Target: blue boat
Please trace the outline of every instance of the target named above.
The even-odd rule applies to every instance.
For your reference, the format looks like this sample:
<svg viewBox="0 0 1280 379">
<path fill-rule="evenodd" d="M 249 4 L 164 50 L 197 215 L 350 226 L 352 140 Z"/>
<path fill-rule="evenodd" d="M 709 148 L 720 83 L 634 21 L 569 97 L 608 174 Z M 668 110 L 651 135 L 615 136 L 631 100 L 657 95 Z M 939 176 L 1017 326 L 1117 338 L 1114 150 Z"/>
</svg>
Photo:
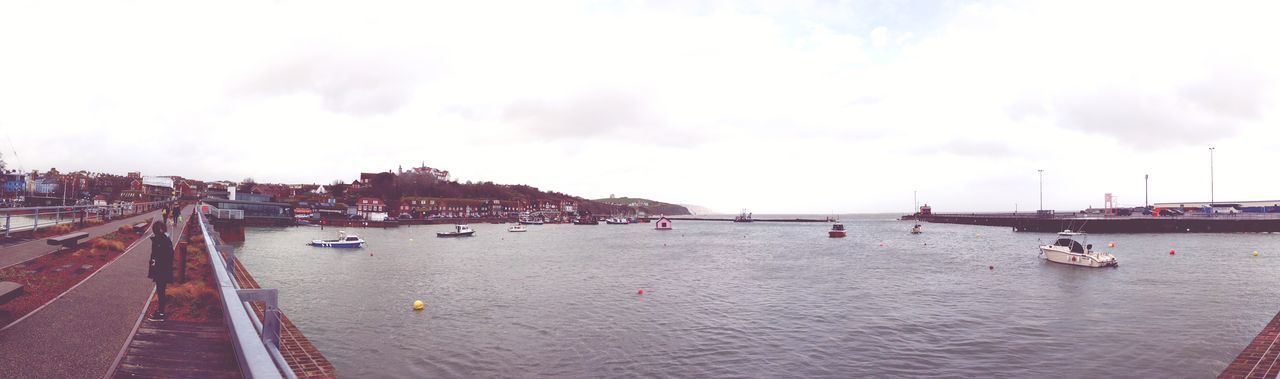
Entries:
<svg viewBox="0 0 1280 379">
<path fill-rule="evenodd" d="M 347 248 L 362 248 L 366 242 L 357 235 L 348 235 L 344 232 L 340 231 L 336 240 L 314 240 L 308 245 L 318 247 Z"/>
</svg>

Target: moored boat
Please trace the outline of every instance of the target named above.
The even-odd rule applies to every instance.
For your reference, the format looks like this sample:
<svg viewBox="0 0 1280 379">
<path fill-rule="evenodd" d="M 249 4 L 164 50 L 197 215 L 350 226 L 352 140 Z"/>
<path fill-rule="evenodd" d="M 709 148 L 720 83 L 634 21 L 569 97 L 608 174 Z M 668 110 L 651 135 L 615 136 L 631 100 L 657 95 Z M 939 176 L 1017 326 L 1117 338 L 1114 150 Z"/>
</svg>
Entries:
<svg viewBox="0 0 1280 379">
<path fill-rule="evenodd" d="M 591 217 L 581 217 L 574 220 L 573 223 L 575 225 L 598 225 L 599 223 L 595 218 Z"/>
<path fill-rule="evenodd" d="M 624 218 L 618 217 L 614 217 L 606 220 L 606 224 L 613 225 L 625 225 L 630 224 L 630 221 Z"/>
<path fill-rule="evenodd" d="M 735 222 L 748 223 L 753 222 L 753 217 L 752 219 L 753 214 L 744 209 L 740 215 L 736 216 L 733 221 Z"/>
<path fill-rule="evenodd" d="M 365 241 L 356 235 L 348 235 L 344 232 L 340 231 L 338 234 L 338 238 L 333 240 L 314 240 L 308 244 L 309 246 L 339 248 L 359 248 L 364 246 Z"/>
<path fill-rule="evenodd" d="M 473 236 L 475 232 L 468 225 L 462 224 L 460 225 L 454 225 L 455 229 L 454 231 L 446 232 L 437 232 L 437 237 L 468 237 Z"/>
<path fill-rule="evenodd" d="M 847 236 L 847 231 L 842 223 L 834 223 L 831 230 L 829 230 L 829 238 L 843 238 Z"/>
<path fill-rule="evenodd" d="M 910 233 L 913 234 L 921 234 L 922 232 L 921 225 L 919 224 L 915 224 L 915 226 L 911 229 Z"/>
<path fill-rule="evenodd" d="M 527 232 L 528 230 L 526 227 L 520 224 L 515 224 L 517 225 L 513 225 L 508 228 L 508 232 Z"/>
<path fill-rule="evenodd" d="M 1118 262 L 1112 254 L 1093 252 L 1091 244 L 1082 244 L 1077 238 L 1087 242 L 1085 233 L 1078 233 L 1067 230 L 1058 234 L 1058 238 L 1053 244 L 1040 246 L 1041 255 L 1051 262 L 1090 267 L 1100 267 L 1117 266 Z"/>
</svg>

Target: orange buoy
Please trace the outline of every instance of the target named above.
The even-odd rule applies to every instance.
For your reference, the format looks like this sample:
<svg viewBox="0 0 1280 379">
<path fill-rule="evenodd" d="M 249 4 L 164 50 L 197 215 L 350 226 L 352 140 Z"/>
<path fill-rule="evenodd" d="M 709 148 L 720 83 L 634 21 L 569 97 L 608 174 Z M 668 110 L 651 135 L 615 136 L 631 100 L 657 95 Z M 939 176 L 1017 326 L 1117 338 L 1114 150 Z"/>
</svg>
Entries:
<svg viewBox="0 0 1280 379">
<path fill-rule="evenodd" d="M 638 289 L 637 294 L 638 295 L 644 295 L 645 291 L 641 288 L 642 289 Z"/>
<path fill-rule="evenodd" d="M 1110 242 L 1108 246 L 1108 247 L 1113 248 L 1117 245 L 1116 244 L 1115 242 Z"/>
</svg>

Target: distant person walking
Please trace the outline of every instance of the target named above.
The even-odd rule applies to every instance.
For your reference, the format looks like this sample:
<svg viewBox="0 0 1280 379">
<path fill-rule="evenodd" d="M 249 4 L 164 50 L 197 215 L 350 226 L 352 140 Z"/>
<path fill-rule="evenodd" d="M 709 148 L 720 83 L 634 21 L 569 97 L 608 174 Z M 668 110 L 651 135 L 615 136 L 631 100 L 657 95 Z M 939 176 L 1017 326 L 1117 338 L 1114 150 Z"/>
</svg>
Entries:
<svg viewBox="0 0 1280 379">
<path fill-rule="evenodd" d="M 167 224 L 169 216 L 169 208 L 167 207 L 163 207 L 162 210 L 162 221 L 166 222 Z"/>
<path fill-rule="evenodd" d="M 152 321 L 162 321 L 166 318 L 165 310 L 168 299 L 166 293 L 166 287 L 173 279 L 173 259 L 174 253 L 172 240 L 165 234 L 167 230 L 164 222 L 155 222 L 152 226 L 153 237 L 151 237 L 152 249 L 148 277 L 156 283 L 156 292 L 158 296 L 158 308 L 148 319 Z"/>
</svg>

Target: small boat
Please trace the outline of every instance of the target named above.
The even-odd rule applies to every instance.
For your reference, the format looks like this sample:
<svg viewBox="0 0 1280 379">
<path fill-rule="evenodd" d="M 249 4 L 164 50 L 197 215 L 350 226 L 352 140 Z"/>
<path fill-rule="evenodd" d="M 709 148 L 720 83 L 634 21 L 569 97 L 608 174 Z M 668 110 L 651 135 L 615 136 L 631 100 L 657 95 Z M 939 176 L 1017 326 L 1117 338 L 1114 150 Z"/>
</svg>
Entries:
<svg viewBox="0 0 1280 379">
<path fill-rule="evenodd" d="M 672 230 L 672 222 L 664 216 L 659 218 L 655 225 L 655 230 Z"/>
<path fill-rule="evenodd" d="M 344 232 L 338 232 L 338 238 L 333 240 L 314 240 L 307 245 L 319 247 L 346 248 L 359 248 L 364 246 L 365 241 L 356 235 L 348 235 Z"/>
<path fill-rule="evenodd" d="M 915 226 L 911 229 L 910 233 L 913 234 L 920 234 L 922 233 L 921 226 L 920 224 L 915 224 Z"/>
<path fill-rule="evenodd" d="M 518 224 L 527 225 L 543 225 L 544 221 L 540 219 L 536 220 L 532 219 L 521 219 Z"/>
<path fill-rule="evenodd" d="M 626 225 L 631 223 L 630 221 L 624 218 L 618 217 L 614 217 L 606 220 L 606 224 L 613 225 Z"/>
<path fill-rule="evenodd" d="M 1058 234 L 1058 238 L 1052 245 L 1040 245 L 1040 253 L 1049 261 L 1058 263 L 1090 267 L 1105 267 L 1118 265 L 1116 258 L 1111 254 L 1092 251 L 1092 245 L 1082 243 L 1076 240 L 1078 238 L 1087 242 L 1085 233 L 1078 233 L 1067 230 Z"/>
<path fill-rule="evenodd" d="M 831 230 L 829 232 L 829 238 L 843 238 L 847 236 L 847 232 L 842 223 L 834 223 Z"/>
<path fill-rule="evenodd" d="M 448 232 L 438 232 L 436 237 L 468 237 L 473 236 L 475 232 L 468 225 L 462 224 L 464 225 L 455 225 L 455 230 Z"/>
<path fill-rule="evenodd" d="M 573 221 L 573 225 L 597 225 L 600 223 L 592 217 L 585 217 L 583 218 L 579 218 Z"/>
<path fill-rule="evenodd" d="M 510 226 L 507 230 L 508 230 L 508 232 L 527 232 L 528 230 L 526 227 L 520 224 Z"/>
<path fill-rule="evenodd" d="M 734 222 L 748 223 L 753 222 L 752 213 L 748 212 L 744 209 L 741 214 L 735 217 Z"/>
</svg>

